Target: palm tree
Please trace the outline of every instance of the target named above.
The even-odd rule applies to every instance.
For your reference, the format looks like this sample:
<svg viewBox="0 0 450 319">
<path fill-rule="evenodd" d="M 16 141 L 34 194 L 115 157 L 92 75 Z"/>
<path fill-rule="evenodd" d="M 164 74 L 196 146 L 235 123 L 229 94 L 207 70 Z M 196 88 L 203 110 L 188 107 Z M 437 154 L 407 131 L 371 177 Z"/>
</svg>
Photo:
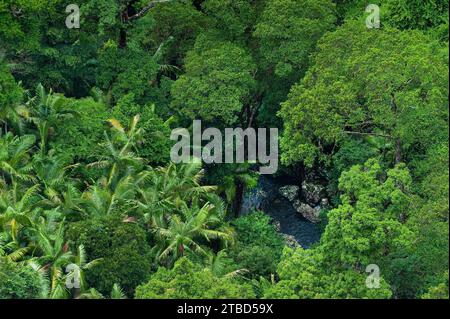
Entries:
<svg viewBox="0 0 450 319">
<path fill-rule="evenodd" d="M 92 288 L 86 292 L 81 294 L 78 298 L 79 299 L 105 299 L 105 297 L 99 292 L 96 289 Z M 116 283 L 112 286 L 112 290 L 110 294 L 110 299 L 126 299 L 126 296 L 121 287 Z"/>
<path fill-rule="evenodd" d="M 222 240 L 226 242 L 232 241 L 233 237 L 232 233 L 229 228 L 223 227 L 218 227 L 216 220 L 213 213 L 213 206 L 208 203 L 200 208 L 195 206 L 190 207 L 184 202 L 180 214 L 172 214 L 170 218 L 167 228 L 162 225 L 155 225 L 153 230 L 156 234 L 157 238 L 161 240 L 161 248 L 158 254 L 158 258 L 162 260 L 166 259 L 170 256 L 173 261 L 185 255 L 186 250 L 200 253 L 206 255 L 208 250 L 202 244 L 203 239 L 209 242 L 216 239 Z"/>
<path fill-rule="evenodd" d="M 6 232 L 0 232 L 0 261 L 3 260 L 14 262 L 20 262 L 29 251 L 29 247 L 20 247 L 20 244 L 16 241 L 12 240 L 11 235 Z"/>
<path fill-rule="evenodd" d="M 3 124 L 4 130 L 3 130 L 5 134 L 11 131 L 8 123 L 15 129 L 14 131 L 18 133 L 22 133 L 24 129 L 24 120 L 28 115 L 28 111 L 27 106 L 19 103 L 15 104 L 10 104 L 2 105 L 2 108 L 0 108 L 0 120 Z"/>
<path fill-rule="evenodd" d="M 27 102 L 29 111 L 30 109 L 28 119 L 36 125 L 40 139 L 40 146 L 41 154 L 45 154 L 48 140 L 52 126 L 56 124 L 59 119 L 71 119 L 77 112 L 73 110 L 65 110 L 62 108 L 64 101 L 61 96 L 55 95 L 51 89 L 47 94 L 42 84 L 38 84 L 36 91 L 36 95 Z"/>
<path fill-rule="evenodd" d="M 167 193 L 162 192 L 158 187 L 154 187 L 150 186 L 142 187 L 142 185 L 136 188 L 137 193 L 137 197 L 134 201 L 138 210 L 141 211 L 147 224 L 152 225 L 162 225 L 166 221 L 166 217 L 167 213 L 173 210 L 174 204 L 167 195 Z M 143 174 L 149 175 L 155 175 L 153 174 L 148 174 L 150 171 L 144 171 Z M 138 177 L 137 184 L 141 184 Z"/>
<path fill-rule="evenodd" d="M 41 210 L 38 204 L 39 198 L 38 193 L 39 185 L 35 185 L 19 193 L 17 189 L 0 188 L 0 229 L 7 232 L 11 237 L 14 242 L 20 243 L 20 233 L 22 229 L 32 229 L 36 220 L 40 214 Z"/>
<path fill-rule="evenodd" d="M 51 151 L 46 155 L 38 154 L 33 157 L 33 165 L 36 177 L 41 186 L 43 198 L 41 203 L 43 207 L 50 208 L 59 208 L 64 216 L 72 215 L 75 211 L 79 211 L 79 205 L 81 201 L 81 193 L 75 186 L 75 181 L 67 175 L 67 170 L 80 166 L 77 164 L 69 165 L 65 166 L 62 159 Z"/>
<path fill-rule="evenodd" d="M 158 169 L 159 174 L 155 180 L 158 183 L 154 186 L 160 187 L 161 191 L 168 195 L 172 201 L 176 201 L 178 199 L 185 201 L 189 201 L 189 199 L 195 198 L 218 190 L 216 186 L 205 186 L 200 184 L 204 176 L 204 171 L 201 166 L 201 163 L 192 163 L 181 165 L 176 165 L 172 163 L 167 166 Z"/>
<path fill-rule="evenodd" d="M 228 204 L 231 204 L 231 210 L 234 214 L 235 217 L 239 217 L 239 213 L 241 209 L 243 197 L 245 192 L 249 185 L 255 185 L 257 182 L 257 177 L 248 169 L 250 168 L 249 163 L 244 163 L 242 164 L 236 164 L 230 165 L 231 169 L 222 180 L 221 187 L 219 188 L 219 192 L 224 194 L 226 198 Z"/>
<path fill-rule="evenodd" d="M 228 272 L 230 265 L 234 265 L 234 261 L 228 257 L 226 250 L 220 250 L 217 254 L 213 252 L 209 252 L 206 256 L 204 263 L 206 267 L 210 269 L 213 274 L 217 277 L 235 277 L 242 276 L 249 272 L 247 269 L 239 269 Z"/>
<path fill-rule="evenodd" d="M 138 210 L 142 213 L 149 228 L 156 236 L 160 242 L 158 256 L 159 260 L 167 262 L 173 261 L 184 255 L 186 250 L 206 254 L 208 249 L 204 244 L 213 240 L 222 241 L 225 245 L 233 239 L 232 233 L 229 228 L 223 226 L 223 220 L 225 216 L 225 207 L 221 198 L 214 193 L 218 189 L 214 186 L 201 185 L 204 172 L 198 162 L 184 165 L 171 164 L 166 167 L 154 169 L 150 168 L 137 174 L 135 179 L 137 187 L 137 197 L 134 201 Z"/>
<path fill-rule="evenodd" d="M 97 156 L 98 160 L 88 165 L 88 167 L 94 167 L 108 169 L 109 171 L 108 177 L 106 185 L 109 186 L 122 177 L 133 173 L 139 170 L 142 165 L 142 159 L 136 156 L 135 149 L 138 138 L 141 134 L 141 130 L 137 128 L 139 117 L 137 114 L 131 122 L 130 127 L 128 131 L 125 130 L 118 120 L 110 119 L 109 121 L 114 131 L 112 138 L 111 139 L 105 131 L 105 139 L 106 141 L 104 145 L 106 155 Z"/>
<path fill-rule="evenodd" d="M 28 111 L 26 105 L 22 104 L 21 102 L 24 92 L 21 87 L 21 83 L 16 84 L 16 83 L 13 77 L 9 72 L 13 65 L 5 61 L 2 52 L 0 52 L 0 121 L 3 125 L 3 130 L 0 130 L 0 135 L 8 133 L 10 130 L 9 125 L 17 129 L 15 133 L 21 133 L 23 129 L 23 117 L 26 116 Z"/>
<path fill-rule="evenodd" d="M 35 248 L 34 255 L 38 255 L 30 259 L 39 266 L 38 269 L 43 271 L 48 275 L 49 285 L 49 289 L 48 294 L 51 299 L 67 298 L 69 294 L 65 283 L 65 267 L 72 263 L 73 255 L 69 250 L 67 242 L 65 243 L 63 234 L 64 224 L 62 221 L 58 226 L 50 227 L 44 223 L 37 225 L 35 232 Z"/>
<path fill-rule="evenodd" d="M 10 132 L 9 132 L 0 138 L 0 171 L 2 179 L 7 182 L 10 182 L 15 189 L 17 186 L 17 181 L 32 182 L 36 179 L 34 177 L 31 173 L 33 166 L 30 160 L 30 152 L 35 142 L 35 137 L 32 135 L 15 136 Z"/>
<path fill-rule="evenodd" d="M 85 271 L 90 269 L 99 263 L 102 259 L 96 259 L 92 261 L 88 262 L 87 261 L 85 250 L 83 245 L 79 245 L 77 248 L 77 252 L 72 263 L 70 265 L 70 272 L 65 277 L 71 281 L 77 279 L 79 283 L 79 286 L 74 288 L 76 289 L 74 294 L 77 299 L 81 292 L 87 290 L 87 284 L 85 276 Z"/>
<path fill-rule="evenodd" d="M 164 54 L 166 50 L 169 46 L 174 40 L 174 36 L 170 36 L 158 46 L 158 48 L 153 55 L 153 57 L 154 61 L 158 64 L 159 68 L 159 73 L 164 74 L 170 76 L 171 74 L 176 75 L 180 74 L 182 71 L 180 68 L 174 65 L 169 64 L 165 64 L 163 61 Z"/>
<path fill-rule="evenodd" d="M 163 220 L 167 214 L 175 210 L 179 210 L 183 203 L 192 201 L 199 198 L 204 202 L 211 198 L 213 193 L 217 188 L 214 186 L 205 186 L 200 184 L 204 173 L 200 164 L 196 163 L 181 165 L 178 166 L 172 163 L 165 167 L 154 169 L 150 168 L 140 173 L 136 177 L 136 184 L 138 188 L 138 198 L 136 201 L 137 205 L 142 211 L 147 221 Z M 223 208 L 223 202 L 219 199 L 214 202 L 214 209 Z"/>
<path fill-rule="evenodd" d="M 109 188 L 105 181 L 100 180 L 98 185 L 91 186 L 88 190 L 83 193 L 80 208 L 83 213 L 88 216 L 105 216 L 117 212 L 125 214 L 137 207 L 134 200 L 135 189 L 135 185 L 133 176 L 126 176 L 117 181 L 117 183 Z"/>
</svg>

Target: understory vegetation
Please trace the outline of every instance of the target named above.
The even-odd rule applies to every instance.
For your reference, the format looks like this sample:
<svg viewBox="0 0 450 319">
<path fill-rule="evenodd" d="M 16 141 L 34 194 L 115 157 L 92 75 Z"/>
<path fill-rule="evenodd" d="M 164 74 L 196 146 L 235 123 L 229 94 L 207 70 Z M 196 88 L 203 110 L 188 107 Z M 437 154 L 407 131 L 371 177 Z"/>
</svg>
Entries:
<svg viewBox="0 0 450 319">
<path fill-rule="evenodd" d="M 0 0 L 0 298 L 114 298 L 448 298 L 449 241 L 448 1 L 440 0 L 175 0 L 171 1 L 123 0 L 79 0 L 80 29 L 65 27 L 67 0 Z M 204 127 L 280 128 L 280 175 L 297 179 L 299 186 L 306 175 L 315 174 L 325 181 L 331 207 L 321 212 L 322 239 L 309 249 L 289 244 L 268 215 L 259 210 L 240 216 L 243 195 L 258 183 L 255 163 L 211 165 L 199 163 L 175 164 L 170 161 L 171 131 L 179 127 L 191 128 L 193 119 L 201 119 Z M 380 6 L 381 28 L 367 28 L 365 7 L 371 2 Z M 369 264 L 380 269 L 376 287 L 367 284 Z"/>
</svg>

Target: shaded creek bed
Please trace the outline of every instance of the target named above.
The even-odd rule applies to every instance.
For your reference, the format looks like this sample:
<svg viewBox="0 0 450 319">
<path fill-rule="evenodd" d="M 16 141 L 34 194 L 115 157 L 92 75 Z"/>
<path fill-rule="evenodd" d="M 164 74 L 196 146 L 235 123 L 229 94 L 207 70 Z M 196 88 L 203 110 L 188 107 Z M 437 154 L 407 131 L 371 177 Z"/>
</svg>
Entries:
<svg viewBox="0 0 450 319">
<path fill-rule="evenodd" d="M 241 212 L 242 216 L 256 209 L 261 210 L 272 217 L 274 221 L 279 223 L 280 227 L 280 233 L 293 236 L 300 245 L 304 248 L 308 248 L 313 244 L 320 240 L 321 230 L 317 224 L 312 223 L 307 220 L 293 208 L 292 204 L 284 197 L 279 194 L 279 188 L 285 185 L 282 179 L 273 178 L 265 175 L 261 175 L 257 187 L 248 192 L 244 197 Z"/>
</svg>

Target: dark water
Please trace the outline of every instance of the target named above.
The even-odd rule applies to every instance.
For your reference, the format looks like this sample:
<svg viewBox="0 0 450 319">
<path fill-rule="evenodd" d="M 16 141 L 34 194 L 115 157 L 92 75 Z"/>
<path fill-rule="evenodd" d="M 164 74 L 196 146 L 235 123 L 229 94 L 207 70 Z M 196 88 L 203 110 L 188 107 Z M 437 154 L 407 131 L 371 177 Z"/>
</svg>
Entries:
<svg viewBox="0 0 450 319">
<path fill-rule="evenodd" d="M 280 226 L 280 232 L 288 235 L 292 235 L 303 248 L 308 248 L 313 244 L 319 241 L 321 234 L 320 227 L 316 224 L 312 223 L 307 220 L 293 208 L 291 202 L 279 194 L 279 188 L 287 184 L 283 180 L 261 175 L 257 187 L 245 195 L 241 212 L 244 215 L 255 209 L 261 210 L 272 217 L 274 221 L 278 222 Z"/>
</svg>

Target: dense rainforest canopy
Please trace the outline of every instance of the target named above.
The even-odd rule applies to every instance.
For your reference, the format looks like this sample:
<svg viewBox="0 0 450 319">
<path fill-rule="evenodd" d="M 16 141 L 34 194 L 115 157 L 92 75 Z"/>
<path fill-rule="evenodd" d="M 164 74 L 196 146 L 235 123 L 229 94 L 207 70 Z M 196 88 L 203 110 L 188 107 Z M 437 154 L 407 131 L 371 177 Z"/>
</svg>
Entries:
<svg viewBox="0 0 450 319">
<path fill-rule="evenodd" d="M 448 0 L 76 0 L 0 0 L 0 298 L 431 298 L 448 298 L 449 191 L 448 116 Z M 177 164 L 170 162 L 171 130 L 180 127 L 190 128 L 194 119 L 222 130 L 228 127 L 278 128 L 280 132 L 280 176 L 288 177 L 299 185 L 311 175 L 319 177 L 331 201 L 320 213 L 321 239 L 309 249 L 287 241 L 271 218 L 261 210 L 239 215 L 244 194 L 259 182 L 254 163 L 209 165 L 199 163 Z M 367 27 L 367 4 L 379 5 L 380 28 Z M 78 12 L 65 9 L 73 2 L 79 9 L 79 28 L 66 25 L 68 16 Z M 377 267 L 376 285 L 370 284 L 373 275 L 366 271 L 371 264 Z"/>
</svg>

